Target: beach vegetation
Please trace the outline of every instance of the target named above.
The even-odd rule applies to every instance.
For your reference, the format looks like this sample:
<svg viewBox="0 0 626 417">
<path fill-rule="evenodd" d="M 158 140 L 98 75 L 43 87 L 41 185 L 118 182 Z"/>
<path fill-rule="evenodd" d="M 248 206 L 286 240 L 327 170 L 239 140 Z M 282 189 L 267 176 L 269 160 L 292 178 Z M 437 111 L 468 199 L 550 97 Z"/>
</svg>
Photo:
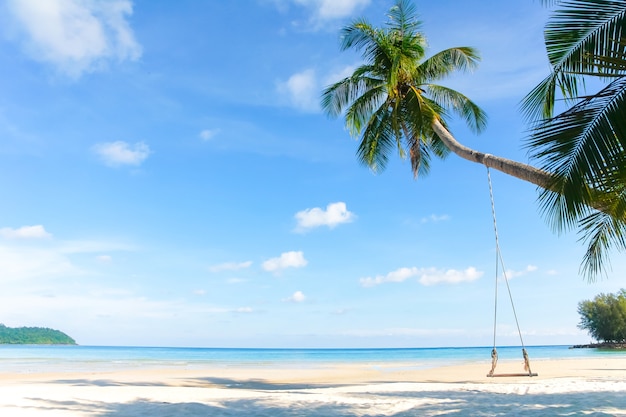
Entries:
<svg viewBox="0 0 626 417">
<path fill-rule="evenodd" d="M 626 290 L 622 289 L 617 294 L 599 294 L 592 300 L 581 301 L 578 306 L 578 311 L 580 318 L 579 328 L 587 331 L 594 340 L 606 343 L 622 343 L 626 342 Z"/>
<path fill-rule="evenodd" d="M 62 331 L 41 327 L 24 327 L 12 328 L 0 323 L 0 344 L 53 344 L 76 345 L 76 341 Z"/>
<path fill-rule="evenodd" d="M 583 140 L 571 137 L 577 131 L 564 131 L 556 140 L 548 140 L 546 135 L 562 122 L 567 126 L 567 118 L 585 116 L 584 105 L 576 105 L 561 115 L 530 123 L 535 130 L 528 143 L 532 156 L 540 162 L 540 168 L 471 149 L 459 143 L 449 129 L 450 114 L 460 116 L 474 132 L 479 133 L 485 128 L 487 120 L 485 112 L 465 95 L 438 83 L 454 73 L 473 70 L 480 60 L 479 53 L 473 48 L 465 46 L 450 48 L 427 56 L 427 44 L 414 6 L 409 0 L 398 0 L 388 13 L 386 26 L 376 27 L 363 18 L 356 20 L 341 30 L 341 50 L 355 50 L 361 53 L 363 63 L 349 76 L 327 87 L 322 93 L 322 107 L 330 117 L 343 116 L 350 135 L 359 138 L 357 159 L 375 172 L 383 171 L 392 152 L 409 159 L 414 177 L 428 173 L 432 158 L 444 158 L 451 152 L 464 159 L 481 164 L 536 185 L 544 190 L 539 197 L 542 207 L 557 232 L 576 226 L 589 246 L 581 264 L 581 272 L 591 280 L 605 270 L 609 248 L 626 249 L 626 156 L 621 140 L 626 141 L 626 126 L 604 124 L 605 136 L 589 135 Z M 592 14 L 586 33 L 603 33 L 583 39 L 572 19 L 564 19 L 565 11 L 557 12 L 546 30 L 546 45 L 553 68 L 548 84 L 558 86 L 566 93 L 577 90 L 564 88 L 577 77 L 569 74 L 578 71 L 582 77 L 596 67 L 596 74 L 619 75 L 625 68 L 613 61 L 624 58 L 620 26 L 607 25 L 605 20 L 617 13 L 595 15 L 599 10 L 610 11 L 610 3 L 619 3 L 622 13 L 626 8 L 626 3 L 607 0 L 569 0 L 565 6 L 566 10 L 581 8 L 573 14 L 584 21 L 587 12 Z M 593 65 L 559 65 L 557 49 L 573 39 L 583 43 L 577 45 L 583 56 L 604 57 L 592 59 Z M 528 117 L 549 113 L 535 111 L 540 102 L 548 110 L 551 97 L 542 102 L 540 93 L 549 93 L 554 90 L 538 87 L 530 93 L 522 107 Z M 605 114 L 612 119 L 621 114 L 622 124 L 626 124 L 625 107 L 618 99 Z M 611 93 L 625 92 L 618 81 L 599 94 L 604 98 Z M 617 18 L 623 25 L 625 16 L 618 14 Z M 591 12 L 585 3 L 597 5 Z M 574 62 L 577 58 L 573 57 L 562 62 Z M 617 35 L 618 41 L 607 41 Z"/>
</svg>

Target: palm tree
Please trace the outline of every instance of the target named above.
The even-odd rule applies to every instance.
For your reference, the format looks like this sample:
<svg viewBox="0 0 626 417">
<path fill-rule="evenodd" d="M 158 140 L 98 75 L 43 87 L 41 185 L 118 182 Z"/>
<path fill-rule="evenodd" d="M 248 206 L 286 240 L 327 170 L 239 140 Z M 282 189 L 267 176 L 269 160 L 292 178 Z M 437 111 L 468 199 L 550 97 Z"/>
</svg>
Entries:
<svg viewBox="0 0 626 417">
<path fill-rule="evenodd" d="M 414 6 L 407 1 L 401 0 L 390 9 L 388 27 L 384 29 L 375 28 L 365 20 L 358 20 L 342 30 L 342 50 L 354 48 L 362 51 L 366 63 L 356 69 L 352 75 L 326 88 L 322 97 L 322 107 L 330 116 L 337 117 L 345 111 L 346 125 L 353 136 L 362 135 L 357 154 L 359 160 L 375 171 L 384 169 L 391 150 L 395 148 L 403 158 L 409 154 L 414 175 L 427 172 L 432 155 L 443 158 L 451 151 L 468 160 L 479 163 L 533 183 L 544 188 L 549 188 L 552 179 L 550 174 L 525 164 L 470 149 L 459 143 L 450 133 L 447 127 L 446 119 L 450 110 L 461 116 L 474 131 L 480 132 L 486 124 L 486 115 L 476 104 L 459 92 L 434 83 L 456 71 L 470 70 L 476 67 L 479 57 L 474 48 L 458 47 L 444 50 L 426 59 L 426 40 L 418 30 L 422 23 L 416 19 Z"/>
<path fill-rule="evenodd" d="M 471 70 L 477 65 L 479 58 L 475 50 L 466 46 L 447 49 L 427 58 L 424 36 L 419 32 L 421 23 L 416 17 L 414 6 L 407 0 L 399 0 L 388 12 L 389 20 L 385 28 L 376 28 L 364 19 L 357 20 L 342 30 L 342 51 L 353 48 L 361 51 L 365 63 L 356 69 L 352 75 L 326 88 L 322 96 L 322 108 L 331 116 L 336 117 L 345 114 L 346 125 L 352 135 L 361 137 L 357 153 L 359 160 L 376 171 L 384 169 L 391 152 L 396 148 L 402 158 L 409 156 L 414 176 L 427 172 L 432 156 L 443 158 L 451 151 L 462 158 L 482 164 L 534 184 L 546 190 L 548 195 L 560 193 L 564 190 L 550 170 L 536 168 L 532 166 L 470 149 L 459 143 L 449 131 L 446 120 L 451 112 L 461 116 L 474 131 L 480 132 L 486 123 L 486 115 L 476 104 L 460 93 L 435 83 L 455 71 Z M 584 202 L 593 207 L 592 214 L 609 210 L 609 201 L 591 185 L 584 183 L 588 197 Z M 602 256 L 584 258 L 584 271 L 591 277 L 602 269 Z M 591 252 L 601 254 L 604 246 L 595 245 Z M 597 241 L 591 240 L 590 247 Z M 606 215 L 613 220 L 611 213 Z"/>
<path fill-rule="evenodd" d="M 531 154 L 543 169 L 552 173 L 555 182 L 550 191 L 540 193 L 540 200 L 555 229 L 562 230 L 580 226 L 583 237 L 589 244 L 583 265 L 589 274 L 600 270 L 606 251 L 612 246 L 623 250 L 626 246 L 626 207 L 625 203 L 626 167 L 626 19 L 626 0 L 577 0 L 557 1 L 543 0 L 547 4 L 555 4 L 563 7 L 554 11 L 545 29 L 545 43 L 552 72 L 524 98 L 522 109 L 530 120 L 534 122 L 534 131 L 527 144 Z M 608 84 L 596 94 L 580 96 L 578 90 L 590 76 Z M 554 117 L 557 87 L 571 108 Z M 600 211 L 591 209 L 592 202 L 603 207 Z"/>
</svg>

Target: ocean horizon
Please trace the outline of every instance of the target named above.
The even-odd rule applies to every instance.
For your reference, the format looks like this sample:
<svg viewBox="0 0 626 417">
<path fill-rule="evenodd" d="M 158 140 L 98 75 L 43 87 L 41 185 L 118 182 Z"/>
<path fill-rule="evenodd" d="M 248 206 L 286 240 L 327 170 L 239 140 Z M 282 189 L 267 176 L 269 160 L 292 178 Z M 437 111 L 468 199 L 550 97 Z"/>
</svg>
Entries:
<svg viewBox="0 0 626 417">
<path fill-rule="evenodd" d="M 228 367 L 262 368 L 296 366 L 301 368 L 330 366 L 341 363 L 367 363 L 371 365 L 393 365 L 421 369 L 450 365 L 491 362 L 491 347 L 369 348 L 235 348 L 171 347 L 101 346 L 66 345 L 0 345 L 0 372 L 32 373 L 51 372 L 112 371 L 134 369 L 194 369 Z M 565 359 L 607 357 L 612 355 L 625 356 L 626 352 L 594 348 L 573 348 L 569 345 L 547 345 L 543 346 L 525 346 L 532 364 L 532 360 Z M 522 361 L 522 351 L 520 346 L 497 347 L 499 361 Z"/>
</svg>

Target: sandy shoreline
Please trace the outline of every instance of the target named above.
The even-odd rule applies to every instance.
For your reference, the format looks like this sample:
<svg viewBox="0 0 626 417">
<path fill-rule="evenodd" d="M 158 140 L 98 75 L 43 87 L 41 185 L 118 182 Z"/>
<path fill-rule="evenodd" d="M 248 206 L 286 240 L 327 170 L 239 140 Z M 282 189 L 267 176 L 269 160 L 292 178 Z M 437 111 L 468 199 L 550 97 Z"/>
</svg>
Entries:
<svg viewBox="0 0 626 417">
<path fill-rule="evenodd" d="M 66 373 L 0 373 L 0 415 L 9 417 L 42 416 L 84 417 L 89 416 L 151 416 L 155 417 L 176 416 L 364 416 L 507 415 L 570 415 L 626 416 L 626 358 L 612 358 L 541 360 L 531 363 L 538 377 L 486 378 L 490 366 L 489 362 L 429 369 L 414 369 L 411 364 L 360 363 L 300 369 L 240 368 L 142 370 Z M 501 362 L 495 372 L 520 372 L 522 365 L 518 362 Z"/>
</svg>

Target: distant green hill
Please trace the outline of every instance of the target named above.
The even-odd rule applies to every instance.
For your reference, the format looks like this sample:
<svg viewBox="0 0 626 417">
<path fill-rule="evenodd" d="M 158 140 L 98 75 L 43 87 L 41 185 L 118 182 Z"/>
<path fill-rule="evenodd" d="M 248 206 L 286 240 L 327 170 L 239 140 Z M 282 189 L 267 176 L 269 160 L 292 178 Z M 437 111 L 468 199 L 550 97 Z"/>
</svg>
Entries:
<svg viewBox="0 0 626 417">
<path fill-rule="evenodd" d="M 76 341 L 61 331 L 47 328 L 35 327 L 30 327 L 10 328 L 0 323 L 0 344 L 53 344 L 76 345 Z"/>
</svg>

